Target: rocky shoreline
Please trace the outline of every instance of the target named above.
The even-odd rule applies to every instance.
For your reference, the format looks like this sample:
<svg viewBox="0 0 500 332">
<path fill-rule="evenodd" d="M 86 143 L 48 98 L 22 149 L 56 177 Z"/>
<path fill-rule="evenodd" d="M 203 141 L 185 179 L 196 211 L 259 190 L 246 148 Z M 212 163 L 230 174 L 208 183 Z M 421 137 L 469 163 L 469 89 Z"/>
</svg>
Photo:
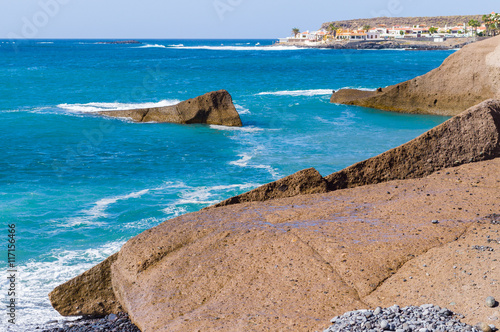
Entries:
<svg viewBox="0 0 500 332">
<path fill-rule="evenodd" d="M 407 332 L 432 332 L 436 331 L 461 332 L 492 332 L 497 330 L 494 325 L 489 325 L 485 323 L 480 323 L 474 326 L 459 322 L 464 316 L 432 304 L 425 304 L 417 307 L 411 306 L 400 308 L 397 304 L 383 310 L 380 306 L 373 310 L 359 310 L 346 313 L 340 316 L 335 317 L 330 321 L 334 324 L 323 332 L 355 332 L 362 331 L 373 332 L 384 331 Z"/>
<path fill-rule="evenodd" d="M 141 332 L 130 320 L 127 314 L 120 311 L 118 314 L 110 314 L 104 317 L 100 318 L 84 317 L 74 321 L 54 322 L 49 322 L 43 327 L 38 327 L 37 330 L 41 330 L 43 332 L 98 332 L 102 331 L 111 332 Z"/>
<path fill-rule="evenodd" d="M 371 50 L 389 49 L 422 51 L 435 50 L 451 50 L 463 48 L 465 46 L 473 43 L 481 39 L 467 38 L 461 38 L 456 40 L 450 39 L 445 42 L 438 43 L 430 41 L 416 41 L 406 40 L 402 41 L 396 40 L 371 41 L 367 40 L 363 41 L 339 42 L 323 44 L 319 43 L 315 44 L 309 44 L 293 42 L 285 43 L 278 43 L 271 46 L 271 47 L 282 46 L 292 46 L 300 48 L 323 49 L 348 49 Z"/>
</svg>

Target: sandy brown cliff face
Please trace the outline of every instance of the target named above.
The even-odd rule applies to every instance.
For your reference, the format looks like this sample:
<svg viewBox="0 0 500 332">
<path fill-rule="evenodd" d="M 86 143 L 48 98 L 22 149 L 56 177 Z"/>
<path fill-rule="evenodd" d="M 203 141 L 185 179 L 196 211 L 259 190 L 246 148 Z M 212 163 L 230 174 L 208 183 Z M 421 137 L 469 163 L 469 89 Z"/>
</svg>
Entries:
<svg viewBox="0 0 500 332">
<path fill-rule="evenodd" d="M 339 91 L 333 94 L 331 98 L 332 103 L 355 105 L 385 110 L 412 113 L 451 115 L 456 115 L 468 108 L 490 98 L 500 98 L 500 35 L 486 40 L 468 45 L 447 58 L 440 67 L 424 75 L 402 83 L 384 88 L 381 92 L 361 93 L 357 90 L 348 89 Z"/>
<path fill-rule="evenodd" d="M 218 90 L 220 91 L 211 92 L 195 98 L 184 101 L 176 105 L 170 106 L 144 109 L 111 111 L 103 111 L 98 114 L 111 117 L 129 118 L 136 122 L 164 122 L 186 124 L 197 124 L 195 123 L 230 126 L 242 126 L 242 123 L 233 103 L 230 94 L 225 90 Z"/>
</svg>

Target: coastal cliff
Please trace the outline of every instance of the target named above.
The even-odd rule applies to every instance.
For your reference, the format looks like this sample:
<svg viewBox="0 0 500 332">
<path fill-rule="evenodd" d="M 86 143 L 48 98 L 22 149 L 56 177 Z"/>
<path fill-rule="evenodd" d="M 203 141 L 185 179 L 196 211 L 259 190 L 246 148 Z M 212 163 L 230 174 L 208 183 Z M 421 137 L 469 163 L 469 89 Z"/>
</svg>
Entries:
<svg viewBox="0 0 500 332">
<path fill-rule="evenodd" d="M 353 105 L 407 113 L 435 114 L 453 116 L 472 106 L 490 98 L 500 98 L 500 35 L 480 42 L 470 44 L 448 57 L 440 67 L 424 75 L 402 83 L 384 88 L 378 91 L 369 92 L 350 89 L 339 90 L 332 95 L 331 99 L 332 103 Z"/>
<path fill-rule="evenodd" d="M 98 312 L 108 314 L 120 305 L 142 331 L 221 330 L 315 330 L 327 327 L 329 318 L 347 311 L 390 303 L 418 305 L 431 302 L 444 307 L 454 303 L 453 309 L 466 315 L 465 321 L 471 323 L 488 320 L 489 309 L 475 305 L 478 299 L 500 291 L 500 283 L 495 282 L 495 263 L 500 257 L 500 249 L 492 252 L 474 250 L 474 246 L 492 246 L 500 228 L 492 213 L 500 198 L 500 101 L 487 101 L 423 135 L 406 145 L 374 158 L 368 163 L 360 163 L 323 179 L 312 169 L 303 172 L 238 199 L 239 203 L 187 214 L 165 222 L 129 240 L 116 255 L 83 274 L 56 288 L 49 296 L 53 306 L 65 315 L 93 314 L 106 303 L 114 303 Z M 453 266 L 473 273 L 456 275 L 456 269 L 441 266 Z M 302 187 L 301 176 L 317 185 Z M 423 263 L 432 267 L 427 274 L 420 269 Z M 387 175 L 393 172 L 402 175 L 397 181 Z M 296 196 L 287 198 L 279 195 L 288 191 Z M 297 190 L 288 187 L 293 183 L 300 184 Z M 345 189 L 335 188 L 334 183 L 344 187 L 359 186 Z M 340 190 L 326 193 L 327 187 Z M 457 255 L 457 248 L 462 248 L 463 254 Z M 462 285 L 476 285 L 464 290 Z M 106 275 L 101 285 L 97 280 Z M 250 202 L 255 197 L 261 201 Z M 476 278 L 485 274 L 488 278 Z"/>
<path fill-rule="evenodd" d="M 229 126 L 236 126 L 241 127 L 242 123 L 233 103 L 231 95 L 225 90 L 210 92 L 198 97 L 184 101 L 174 106 L 169 106 L 152 108 L 128 110 L 108 111 L 102 111 L 98 114 L 109 117 L 129 118 L 136 122 L 163 122 L 185 124 L 198 124 L 196 123 Z"/>
</svg>

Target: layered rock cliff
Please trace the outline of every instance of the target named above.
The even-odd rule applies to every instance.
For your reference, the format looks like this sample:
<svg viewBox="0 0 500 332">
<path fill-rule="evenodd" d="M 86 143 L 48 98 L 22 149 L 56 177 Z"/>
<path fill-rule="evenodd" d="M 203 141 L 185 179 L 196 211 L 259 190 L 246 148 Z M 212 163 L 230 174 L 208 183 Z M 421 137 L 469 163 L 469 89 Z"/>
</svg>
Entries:
<svg viewBox="0 0 500 332">
<path fill-rule="evenodd" d="M 218 90 L 220 91 L 211 92 L 195 98 L 184 101 L 174 106 L 170 106 L 142 109 L 110 111 L 102 111 L 98 114 L 111 117 L 129 118 L 136 122 L 164 122 L 184 124 L 198 124 L 196 123 L 229 126 L 242 126 L 242 123 L 233 103 L 231 95 L 225 90 Z"/>
<path fill-rule="evenodd" d="M 447 115 L 454 116 L 468 108 L 490 98 L 500 98 L 500 35 L 486 40 L 468 45 L 447 58 L 440 67 L 422 76 L 417 77 L 411 80 L 385 88 L 380 91 L 369 92 L 350 89 L 339 90 L 332 95 L 331 99 L 332 103 L 355 105 L 397 112 Z"/>
</svg>

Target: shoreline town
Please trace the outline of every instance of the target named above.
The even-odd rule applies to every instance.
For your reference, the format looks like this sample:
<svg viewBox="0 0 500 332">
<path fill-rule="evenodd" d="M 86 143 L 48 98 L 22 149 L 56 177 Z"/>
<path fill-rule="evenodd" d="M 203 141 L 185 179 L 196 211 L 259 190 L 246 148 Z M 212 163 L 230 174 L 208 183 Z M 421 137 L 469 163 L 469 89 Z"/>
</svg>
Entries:
<svg viewBox="0 0 500 332">
<path fill-rule="evenodd" d="M 431 50 L 460 48 L 470 43 L 488 38 L 498 34 L 497 27 L 500 20 L 500 14 L 493 12 L 491 14 L 483 15 L 482 20 L 471 19 L 463 23 L 439 26 L 430 25 L 425 23 L 412 25 L 402 25 L 398 24 L 390 25 L 383 23 L 372 26 L 365 24 L 361 26 L 347 26 L 341 23 L 339 24 L 331 23 L 315 31 L 301 31 L 296 28 L 292 29 L 292 37 L 280 38 L 274 46 L 292 46 L 308 48 L 367 49 L 398 48 Z"/>
</svg>

